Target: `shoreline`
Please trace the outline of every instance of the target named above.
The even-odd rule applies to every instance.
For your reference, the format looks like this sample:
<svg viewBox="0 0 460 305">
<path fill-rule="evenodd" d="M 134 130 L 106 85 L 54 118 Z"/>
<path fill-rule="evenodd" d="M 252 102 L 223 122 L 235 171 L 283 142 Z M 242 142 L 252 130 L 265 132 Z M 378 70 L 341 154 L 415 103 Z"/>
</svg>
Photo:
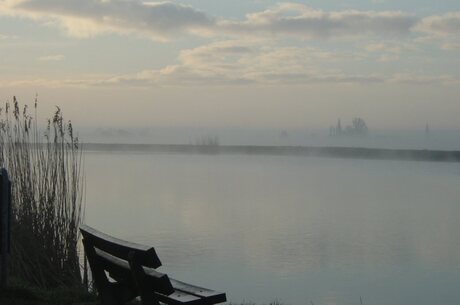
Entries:
<svg viewBox="0 0 460 305">
<path fill-rule="evenodd" d="M 336 147 L 330 146 L 326 147 L 306 146 L 266 146 L 244 145 L 198 145 L 176 144 L 113 144 L 91 143 L 82 143 L 83 152 L 130 152 L 153 153 L 194 154 L 233 154 L 256 155 L 276 155 L 299 156 L 310 156 L 336 158 L 359 159 L 394 160 L 417 161 L 446 162 L 460 162 L 460 150 L 437 150 L 415 149 L 391 149 L 375 148 L 353 147 Z"/>
</svg>

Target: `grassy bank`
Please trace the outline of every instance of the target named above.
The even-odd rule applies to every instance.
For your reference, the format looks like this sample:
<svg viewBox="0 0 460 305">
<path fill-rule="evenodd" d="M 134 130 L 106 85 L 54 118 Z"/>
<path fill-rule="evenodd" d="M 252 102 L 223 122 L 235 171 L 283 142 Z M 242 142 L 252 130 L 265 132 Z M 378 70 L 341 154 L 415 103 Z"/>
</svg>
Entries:
<svg viewBox="0 0 460 305">
<path fill-rule="evenodd" d="M 5 291 L 0 292 L 0 304 L 5 305 L 101 305 L 96 295 L 88 292 L 84 289 L 78 288 L 63 288 L 49 289 L 35 288 L 14 280 L 13 280 Z M 224 303 L 222 304 L 235 305 L 258 305 L 251 302 L 245 302 L 243 303 Z M 137 301 L 133 301 L 125 305 L 141 305 L 141 302 Z M 266 305 L 284 305 L 278 301 L 274 301 Z M 308 304 L 316 305 L 309 301 Z"/>
<path fill-rule="evenodd" d="M 0 292 L 0 304 L 5 305 L 100 305 L 97 295 L 89 292 L 82 288 L 68 288 L 68 287 L 49 289 L 45 289 L 31 286 L 22 282 L 13 279 L 7 289 Z M 128 303 L 128 305 L 139 305 L 142 303 L 135 301 Z"/>
<path fill-rule="evenodd" d="M 8 288 L 0 293 L 0 304 L 11 305 L 95 305 L 99 304 L 96 296 L 82 289 L 74 288 L 76 289 L 68 288 L 58 288 L 47 290 L 38 288 L 34 288 L 17 282 L 11 284 Z"/>
</svg>

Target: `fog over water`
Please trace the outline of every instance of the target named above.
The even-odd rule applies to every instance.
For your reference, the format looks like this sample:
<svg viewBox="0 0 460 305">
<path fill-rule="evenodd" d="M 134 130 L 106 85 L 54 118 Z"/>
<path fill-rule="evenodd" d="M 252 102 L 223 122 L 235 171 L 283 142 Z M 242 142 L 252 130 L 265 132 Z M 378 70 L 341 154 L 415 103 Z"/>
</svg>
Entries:
<svg viewBox="0 0 460 305">
<path fill-rule="evenodd" d="M 440 130 L 432 129 L 428 135 L 425 132 L 425 125 L 418 130 L 370 130 L 368 136 L 330 136 L 328 129 L 300 129 L 266 128 L 262 129 L 246 128 L 200 128 L 196 127 L 154 128 L 116 128 L 112 127 L 90 128 L 83 128 L 80 132 L 81 138 L 90 143 L 161 144 L 198 144 L 205 138 L 216 138 L 221 145 L 303 146 L 325 146 L 360 147 L 399 149 L 423 149 L 446 150 L 460 150 L 460 130 Z"/>
<path fill-rule="evenodd" d="M 121 152 L 86 151 L 85 156 L 86 180 L 86 223 L 114 236 L 155 246 L 164 266 L 162 270 L 176 278 L 226 292 L 230 302 L 252 301 L 260 303 L 279 300 L 286 304 L 359 304 L 360 295 L 365 304 L 403 305 L 408 304 L 460 304 L 458 285 L 460 281 L 460 224 L 457 217 L 460 212 L 460 168 L 458 163 L 336 159 L 297 156 L 174 154 L 129 151 Z"/>
</svg>

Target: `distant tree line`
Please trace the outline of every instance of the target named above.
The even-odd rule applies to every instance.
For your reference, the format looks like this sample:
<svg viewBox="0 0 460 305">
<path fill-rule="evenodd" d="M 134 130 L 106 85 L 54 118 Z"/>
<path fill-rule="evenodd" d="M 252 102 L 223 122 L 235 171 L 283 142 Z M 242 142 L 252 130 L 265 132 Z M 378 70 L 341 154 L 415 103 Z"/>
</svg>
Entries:
<svg viewBox="0 0 460 305">
<path fill-rule="evenodd" d="M 203 136 L 201 137 L 195 141 L 195 145 L 200 146 L 219 146 L 220 144 L 218 136 Z"/>
<path fill-rule="evenodd" d="M 352 124 L 344 127 L 342 127 L 341 121 L 339 118 L 336 126 L 331 126 L 330 129 L 330 135 L 333 136 L 365 136 L 368 134 L 369 130 L 366 123 L 365 122 L 362 118 L 357 117 L 352 120 Z"/>
</svg>

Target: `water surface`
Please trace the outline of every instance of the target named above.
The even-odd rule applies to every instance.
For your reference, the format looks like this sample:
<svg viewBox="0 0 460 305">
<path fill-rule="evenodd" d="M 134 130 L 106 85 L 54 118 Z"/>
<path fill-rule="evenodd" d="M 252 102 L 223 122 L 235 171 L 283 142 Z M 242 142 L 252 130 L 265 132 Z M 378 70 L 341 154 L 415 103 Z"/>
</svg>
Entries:
<svg viewBox="0 0 460 305">
<path fill-rule="evenodd" d="M 407 305 L 460 304 L 460 221 L 460 164 L 450 163 L 336 159 L 294 156 L 170 154 L 128 152 L 86 152 L 86 223 L 114 236 L 155 246 L 163 264 L 162 270 L 181 280 L 227 292 L 229 301 L 266 303 L 275 300 L 288 304 L 358 304 L 361 295 L 364 304 Z"/>
</svg>

